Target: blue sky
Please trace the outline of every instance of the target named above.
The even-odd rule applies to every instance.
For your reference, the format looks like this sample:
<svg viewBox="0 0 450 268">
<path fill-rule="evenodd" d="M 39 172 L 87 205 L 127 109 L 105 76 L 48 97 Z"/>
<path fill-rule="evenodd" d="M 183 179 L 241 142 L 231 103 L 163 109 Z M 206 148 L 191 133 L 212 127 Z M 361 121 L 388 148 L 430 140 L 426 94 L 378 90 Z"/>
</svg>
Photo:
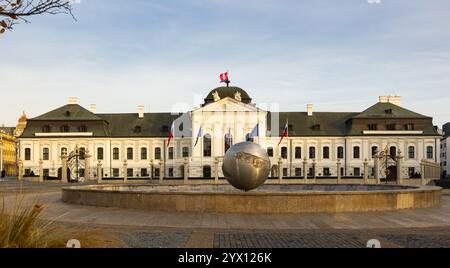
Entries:
<svg viewBox="0 0 450 268">
<path fill-rule="evenodd" d="M 218 73 L 229 70 L 232 84 L 244 88 L 257 104 L 278 103 L 282 111 L 305 111 L 307 103 L 313 103 L 315 111 L 361 111 L 377 102 L 379 95 L 401 95 L 403 107 L 434 117 L 437 125 L 450 121 L 450 0 L 382 0 L 379 4 L 364 0 L 224 0 L 82 0 L 73 7 L 77 21 L 66 15 L 33 17 L 30 24 L 18 24 L 13 31 L 0 36 L 0 87 L 1 105 L 0 124 L 15 125 L 22 111 L 33 117 L 65 104 L 69 96 L 77 96 L 83 106 L 95 103 L 99 112 L 137 112 L 137 105 L 145 105 L 147 111 L 172 111 L 175 103 L 187 109 L 197 106 L 210 90 L 218 86 Z"/>
</svg>

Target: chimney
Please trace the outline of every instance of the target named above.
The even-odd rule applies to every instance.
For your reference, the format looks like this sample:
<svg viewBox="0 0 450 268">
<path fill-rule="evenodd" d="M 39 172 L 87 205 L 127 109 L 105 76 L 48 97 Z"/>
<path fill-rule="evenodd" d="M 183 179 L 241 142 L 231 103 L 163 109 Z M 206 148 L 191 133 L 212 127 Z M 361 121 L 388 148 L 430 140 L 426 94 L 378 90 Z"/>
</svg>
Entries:
<svg viewBox="0 0 450 268">
<path fill-rule="evenodd" d="M 313 104 L 307 104 L 307 112 L 308 116 L 312 116 L 313 114 Z"/>
<path fill-rule="evenodd" d="M 380 96 L 379 98 L 379 102 L 382 103 L 390 103 L 399 106 L 401 106 L 401 96 Z"/>
<path fill-rule="evenodd" d="M 78 104 L 78 98 L 76 97 L 69 97 L 68 105 L 69 104 Z"/>
<path fill-rule="evenodd" d="M 95 114 L 96 114 L 97 110 L 97 108 L 96 104 L 91 104 L 90 107 L 90 111 Z"/>
<path fill-rule="evenodd" d="M 139 118 L 144 118 L 144 115 L 145 109 L 143 105 L 139 105 L 138 108 Z"/>
</svg>

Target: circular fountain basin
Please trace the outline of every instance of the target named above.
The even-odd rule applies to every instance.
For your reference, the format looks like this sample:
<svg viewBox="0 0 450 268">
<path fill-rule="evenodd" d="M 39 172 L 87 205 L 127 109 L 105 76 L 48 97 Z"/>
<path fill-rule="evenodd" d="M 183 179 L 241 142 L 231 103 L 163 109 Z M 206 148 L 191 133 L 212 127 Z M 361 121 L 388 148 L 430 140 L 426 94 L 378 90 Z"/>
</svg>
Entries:
<svg viewBox="0 0 450 268">
<path fill-rule="evenodd" d="M 300 184 L 270 185 L 266 184 L 255 190 L 248 192 L 237 190 L 230 185 L 101 185 L 68 187 L 62 189 L 62 200 L 68 203 L 82 205 L 136 209 L 171 212 L 232 213 L 252 213 L 283 214 L 321 212 L 333 212 L 377 211 L 433 207 L 440 204 L 442 188 L 431 186 L 374 185 L 314 185 Z"/>
</svg>

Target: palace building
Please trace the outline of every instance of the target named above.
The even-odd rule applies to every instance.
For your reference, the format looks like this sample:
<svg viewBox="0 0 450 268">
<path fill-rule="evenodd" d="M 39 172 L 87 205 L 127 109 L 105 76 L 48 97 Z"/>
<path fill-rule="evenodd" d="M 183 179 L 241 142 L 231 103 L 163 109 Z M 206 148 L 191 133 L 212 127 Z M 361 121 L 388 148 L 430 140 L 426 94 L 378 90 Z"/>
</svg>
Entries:
<svg viewBox="0 0 450 268">
<path fill-rule="evenodd" d="M 385 150 L 393 161 L 402 156 L 401 174 L 405 179 L 420 176 L 422 161 L 439 165 L 440 155 L 440 136 L 433 124 L 433 118 L 402 108 L 400 96 L 382 96 L 374 105 L 360 112 L 314 112 L 313 105 L 307 104 L 306 111 L 292 112 L 267 111 L 259 107 L 245 90 L 232 86 L 215 88 L 206 97 L 201 107 L 183 114 L 159 113 L 145 113 L 143 106 L 139 106 L 137 113 L 97 114 L 95 104 L 88 109 L 79 105 L 76 98 L 71 98 L 68 104 L 44 114 L 27 120 L 20 138 L 20 161 L 26 176 L 39 175 L 47 179 L 61 179 L 62 155 L 66 155 L 71 179 L 96 178 L 110 179 L 183 178 L 187 169 L 189 178 L 203 179 L 223 176 L 221 169 L 221 159 L 232 144 L 248 140 L 258 143 L 267 150 L 271 160 L 273 177 L 283 176 L 289 178 L 331 178 L 339 175 L 346 178 L 374 177 L 374 155 Z M 281 138 L 286 127 L 287 137 Z M 388 170 L 393 165 L 386 163 Z M 386 176 L 393 173 L 385 172 Z"/>
</svg>

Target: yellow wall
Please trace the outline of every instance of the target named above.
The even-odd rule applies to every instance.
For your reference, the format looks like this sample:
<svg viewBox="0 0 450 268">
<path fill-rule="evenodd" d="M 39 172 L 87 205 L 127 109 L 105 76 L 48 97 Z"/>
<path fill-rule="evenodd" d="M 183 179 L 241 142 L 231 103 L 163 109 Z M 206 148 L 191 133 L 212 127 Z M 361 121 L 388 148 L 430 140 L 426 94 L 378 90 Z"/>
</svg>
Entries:
<svg viewBox="0 0 450 268">
<path fill-rule="evenodd" d="M 4 170 L 6 170 L 7 175 L 11 176 L 16 175 L 16 141 L 15 137 L 6 133 L 1 133 L 0 131 L 0 135 L 2 136 L 2 142 L 0 145 L 4 149 L 2 150 L 3 154 L 3 166 Z"/>
</svg>

